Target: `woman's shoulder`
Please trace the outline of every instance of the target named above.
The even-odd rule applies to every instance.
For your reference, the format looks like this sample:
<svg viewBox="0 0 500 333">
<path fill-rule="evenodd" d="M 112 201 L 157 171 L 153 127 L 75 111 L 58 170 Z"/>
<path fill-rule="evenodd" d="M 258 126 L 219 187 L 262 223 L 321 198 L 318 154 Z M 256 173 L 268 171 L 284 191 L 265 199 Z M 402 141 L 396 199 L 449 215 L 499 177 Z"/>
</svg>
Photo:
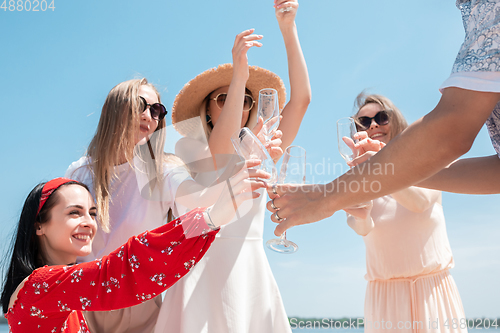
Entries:
<svg viewBox="0 0 500 333">
<path fill-rule="evenodd" d="M 91 175 L 91 161 L 89 157 L 87 156 L 82 156 L 80 159 L 70 164 L 70 165 L 66 171 L 65 176 L 67 178 L 74 179 L 80 181 L 81 181 L 85 183 L 85 181 L 83 181 Z"/>
<path fill-rule="evenodd" d="M 12 295 L 9 302 L 9 309 L 13 308 L 18 298 L 18 295 L 19 293 L 22 289 L 29 278 L 29 276 L 28 276 L 20 283 Z"/>
</svg>

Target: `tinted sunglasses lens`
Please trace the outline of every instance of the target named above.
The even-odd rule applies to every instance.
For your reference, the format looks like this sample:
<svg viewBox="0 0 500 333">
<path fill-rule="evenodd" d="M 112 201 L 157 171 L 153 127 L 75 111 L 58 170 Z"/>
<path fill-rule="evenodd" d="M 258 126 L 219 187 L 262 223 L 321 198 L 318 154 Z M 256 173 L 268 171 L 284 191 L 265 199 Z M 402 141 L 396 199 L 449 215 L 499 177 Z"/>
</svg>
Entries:
<svg viewBox="0 0 500 333">
<path fill-rule="evenodd" d="M 371 124 L 371 118 L 367 117 L 359 117 L 357 123 L 358 126 L 356 127 L 360 127 L 357 129 L 364 130 L 365 130 L 369 128 Z"/>
<path fill-rule="evenodd" d="M 141 106 L 142 113 L 143 112 L 145 111 L 147 107 L 147 103 L 143 97 L 141 96 L 139 96 L 139 100 L 141 104 L 142 108 Z"/>
<path fill-rule="evenodd" d="M 222 109 L 225 103 L 225 102 L 227 95 L 228 94 L 219 94 L 216 99 L 217 106 L 221 109 Z"/>
<path fill-rule="evenodd" d="M 247 95 L 245 95 L 244 99 L 244 103 L 243 110 L 245 111 L 249 111 L 253 105 L 253 98 L 251 96 Z"/>
<path fill-rule="evenodd" d="M 156 103 L 150 107 L 151 113 L 152 118 L 156 120 L 162 120 L 165 116 L 167 113 L 166 109 L 162 104 Z"/>
<path fill-rule="evenodd" d="M 377 123 L 377 124 L 382 125 L 387 125 L 389 122 L 389 116 L 387 112 L 385 111 L 381 111 L 377 113 L 374 118 Z"/>
</svg>

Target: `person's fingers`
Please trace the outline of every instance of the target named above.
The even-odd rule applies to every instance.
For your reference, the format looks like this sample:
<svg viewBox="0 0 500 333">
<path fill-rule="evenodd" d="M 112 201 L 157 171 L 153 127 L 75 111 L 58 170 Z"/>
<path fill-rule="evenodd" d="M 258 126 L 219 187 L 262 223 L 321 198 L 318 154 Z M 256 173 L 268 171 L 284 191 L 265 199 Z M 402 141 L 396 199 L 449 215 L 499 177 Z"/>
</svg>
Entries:
<svg viewBox="0 0 500 333">
<path fill-rule="evenodd" d="M 249 35 L 252 34 L 255 30 L 256 29 L 253 28 L 245 30 L 240 33 L 236 35 L 235 40 L 235 45 L 244 37 Z"/>
<path fill-rule="evenodd" d="M 257 166 L 261 164 L 261 160 L 257 159 L 249 159 L 251 160 L 247 160 L 244 162 L 245 168 L 249 169 L 253 167 Z"/>
<path fill-rule="evenodd" d="M 263 119 L 260 115 L 260 117 L 258 117 L 258 121 L 256 125 L 253 127 L 251 131 L 257 136 L 262 129 L 263 127 L 264 121 L 263 123 Z"/>
<path fill-rule="evenodd" d="M 277 9 L 288 7 L 293 7 L 291 8 L 297 9 L 299 5 L 297 2 L 288 0 L 283 0 L 285 1 L 278 1 L 278 3 L 276 3 L 274 7 Z"/>
<path fill-rule="evenodd" d="M 368 138 L 368 135 L 366 131 L 360 131 L 354 134 L 354 138 L 360 140 L 360 141 L 365 139 Z"/>
<path fill-rule="evenodd" d="M 286 194 L 286 190 L 289 185 L 285 184 L 280 184 L 282 185 L 276 184 L 268 184 L 267 187 L 268 194 L 271 199 L 275 198 L 277 196 L 282 196 L 285 192 Z"/>
<path fill-rule="evenodd" d="M 282 143 L 282 142 L 281 138 L 275 138 L 277 139 L 273 139 L 266 143 L 266 148 L 271 147 L 280 147 Z"/>
<path fill-rule="evenodd" d="M 263 38 L 263 35 L 254 34 L 250 34 L 252 35 L 243 36 L 242 39 L 248 42 L 249 41 L 254 41 L 259 40 Z"/>
<path fill-rule="evenodd" d="M 287 230 L 294 225 L 294 220 L 293 215 L 292 217 L 286 218 L 280 223 L 279 223 L 275 229 L 274 233 L 276 236 L 280 236 L 282 234 Z"/>
<path fill-rule="evenodd" d="M 279 205 L 278 207 L 275 202 L 278 197 L 278 196 L 276 197 L 270 201 L 267 202 L 266 207 L 269 211 L 273 213 L 279 209 Z"/>
<path fill-rule="evenodd" d="M 284 153 L 281 147 L 271 147 L 269 150 L 269 154 L 272 160 L 274 161 L 280 158 L 283 154 Z"/>
<path fill-rule="evenodd" d="M 345 136 L 343 137 L 342 138 L 342 139 L 347 146 L 354 152 L 356 150 L 354 141 L 349 137 Z"/>
<path fill-rule="evenodd" d="M 283 135 L 283 132 L 280 130 L 276 130 L 272 138 L 272 140 L 276 139 L 280 139 Z"/>
<path fill-rule="evenodd" d="M 263 170 L 257 169 L 248 169 L 248 177 L 251 178 L 257 178 L 266 180 L 267 179 L 271 178 L 271 174 Z"/>
</svg>

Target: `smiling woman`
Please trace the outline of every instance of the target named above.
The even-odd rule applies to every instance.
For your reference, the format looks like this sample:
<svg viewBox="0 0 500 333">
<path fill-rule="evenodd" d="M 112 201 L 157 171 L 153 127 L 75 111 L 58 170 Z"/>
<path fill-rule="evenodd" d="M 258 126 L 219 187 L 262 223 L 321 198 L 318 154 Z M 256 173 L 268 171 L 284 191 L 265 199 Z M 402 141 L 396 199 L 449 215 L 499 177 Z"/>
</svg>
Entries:
<svg viewBox="0 0 500 333">
<path fill-rule="evenodd" d="M 396 328 L 396 323 L 402 322 L 417 323 L 422 326 L 405 327 L 397 332 L 429 332 L 436 332 L 427 323 L 431 321 L 436 323 L 441 332 L 467 332 L 467 327 L 447 327 L 446 320 L 465 321 L 465 315 L 457 287 L 449 271 L 455 265 L 447 235 L 440 191 L 420 188 L 412 186 L 395 193 L 372 200 L 365 208 L 345 208 L 348 214 L 347 223 L 356 233 L 362 236 L 366 247 L 366 259 L 367 273 L 365 277 L 368 281 L 365 302 L 365 332 L 389 332 Z M 387 97 L 379 95 L 366 95 L 362 93 L 356 99 L 357 112 L 354 117 L 359 131 L 366 131 L 358 133 L 361 139 L 379 141 L 386 144 L 405 129 L 408 125 L 402 114 Z M 376 327 L 385 321 L 395 326 Z M 371 146 L 379 148 L 384 145 L 376 144 Z M 378 151 L 371 151 L 371 157 Z"/>
<path fill-rule="evenodd" d="M 44 184 L 39 184 L 32 190 L 25 202 L 20 218 L 11 262 L 2 292 L 1 302 L 12 332 L 38 331 L 43 332 L 89 332 L 82 311 L 101 311 L 136 305 L 155 297 L 173 284 L 201 259 L 210 246 L 219 229 L 205 224 L 205 211 L 198 209 L 189 213 L 172 223 L 133 238 L 108 256 L 91 263 L 75 264 L 77 256 L 85 256 L 91 252 L 93 239 L 96 232 L 96 208 L 89 190 L 84 184 L 65 178 L 57 178 Z M 147 264 L 154 261 L 164 262 L 164 266 Z M 172 244 L 166 257 L 165 244 Z"/>
</svg>

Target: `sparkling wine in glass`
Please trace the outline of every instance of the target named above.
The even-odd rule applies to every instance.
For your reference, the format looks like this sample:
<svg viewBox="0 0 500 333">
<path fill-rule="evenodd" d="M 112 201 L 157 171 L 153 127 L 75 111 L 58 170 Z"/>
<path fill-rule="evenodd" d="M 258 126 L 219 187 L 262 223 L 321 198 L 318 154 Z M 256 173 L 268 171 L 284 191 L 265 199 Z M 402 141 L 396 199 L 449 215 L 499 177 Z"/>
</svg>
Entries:
<svg viewBox="0 0 500 333">
<path fill-rule="evenodd" d="M 278 184 L 293 184 L 300 185 L 305 183 L 306 171 L 306 153 L 305 149 L 299 146 L 289 146 L 285 151 L 283 161 L 278 178 Z M 293 242 L 286 239 L 286 231 L 279 238 L 268 240 L 265 245 L 272 250 L 281 253 L 293 253 L 298 250 L 298 246 Z M 279 215 L 279 209 L 278 211 L 278 217 Z"/>
<path fill-rule="evenodd" d="M 264 88 L 259 91 L 258 112 L 258 117 L 262 117 L 264 121 L 263 130 L 266 142 L 270 141 L 277 129 L 279 125 L 280 121 L 280 112 L 279 107 L 278 94 L 276 90 L 271 88 Z"/>
</svg>

